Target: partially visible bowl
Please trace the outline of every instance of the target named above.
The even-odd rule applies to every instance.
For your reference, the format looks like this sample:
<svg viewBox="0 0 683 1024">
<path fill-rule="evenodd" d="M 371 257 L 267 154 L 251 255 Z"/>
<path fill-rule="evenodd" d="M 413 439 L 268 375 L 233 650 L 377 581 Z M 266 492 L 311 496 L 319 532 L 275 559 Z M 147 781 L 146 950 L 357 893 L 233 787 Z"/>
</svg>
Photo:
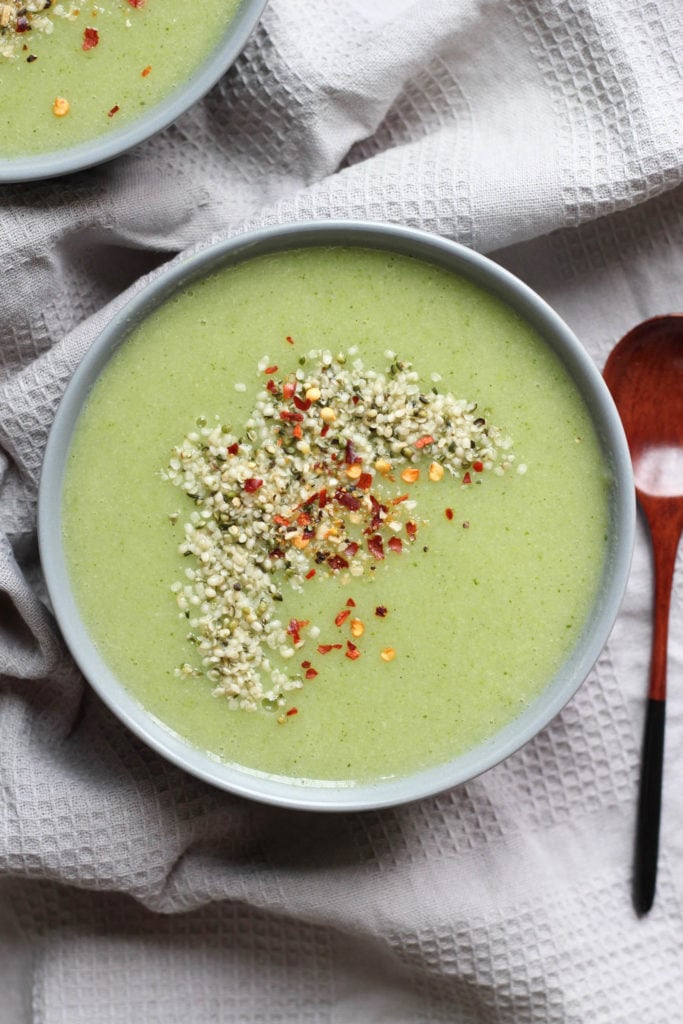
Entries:
<svg viewBox="0 0 683 1024">
<path fill-rule="evenodd" d="M 130 149 L 168 126 L 209 91 L 236 60 L 262 15 L 268 0 L 238 0 L 234 14 L 230 17 L 215 44 L 208 47 L 207 56 L 191 69 L 187 80 L 171 85 L 168 92 L 154 101 L 137 116 L 130 116 L 120 127 L 116 124 L 121 117 L 115 92 L 112 97 L 110 106 L 102 110 L 102 132 L 82 141 L 64 146 L 55 146 L 54 150 L 10 155 L 0 139 L 0 182 L 21 182 L 50 178 L 84 169 L 107 161 Z M 86 26 L 98 26 L 97 17 L 82 14 L 84 33 L 93 33 L 78 49 L 92 49 L 92 53 L 66 55 L 68 61 L 79 59 L 96 60 L 99 51 L 106 46 L 106 34 L 100 30 Z M 149 64 L 143 52 L 137 60 L 135 74 L 149 83 L 160 69 Z M 146 18 L 153 12 L 152 4 L 146 5 L 146 0 L 130 0 L 129 21 L 138 16 L 142 7 Z M 55 72 L 54 97 L 64 95 L 58 67 Z M 36 37 L 42 46 L 45 42 L 37 31 L 25 31 L 20 40 Z M 92 63 L 83 67 L 83 77 L 92 76 L 98 67 Z M 7 76 L 13 71 L 30 69 L 11 68 L 8 60 L 4 69 Z M 3 58 L 0 53 L 0 93 L 3 79 Z M 35 126 L 27 119 L 26 132 L 36 131 Z M 19 110 L 22 116 L 27 117 L 26 104 Z M 173 59 L 172 53 L 166 62 L 171 68 Z M 23 46 L 29 50 L 28 60 L 33 56 L 27 43 Z M 23 90 L 29 90 L 30 83 L 27 79 Z M 17 60 L 26 61 L 23 53 Z M 73 110 L 66 117 L 76 116 Z M 7 94 L 2 101 L 7 104 Z M 10 113 L 14 116 L 14 105 Z"/>
<path fill-rule="evenodd" d="M 410 801 L 468 781 L 512 754 L 545 727 L 575 693 L 592 668 L 613 626 L 628 578 L 635 526 L 635 501 L 630 459 L 619 417 L 603 380 L 584 348 L 556 313 L 533 290 L 491 261 L 449 240 L 400 226 L 338 221 L 269 228 L 229 240 L 184 260 L 158 276 L 119 313 L 93 345 L 68 386 L 51 431 L 44 461 L 39 500 L 39 539 L 42 563 L 53 607 L 67 643 L 87 679 L 116 715 L 147 743 L 176 764 L 209 783 L 252 799 L 295 808 L 342 811 L 382 807 Z M 539 334 L 544 344 L 558 356 L 588 412 L 599 441 L 602 460 L 597 472 L 609 474 L 609 523 L 594 598 L 565 657 L 538 694 L 509 721 L 474 746 L 436 764 L 400 775 L 363 782 L 287 778 L 227 763 L 197 747 L 142 706 L 106 663 L 86 628 L 73 592 L 64 546 L 62 500 L 70 448 L 84 405 L 103 370 L 131 333 L 152 314 L 184 289 L 191 288 L 222 267 L 243 266 L 255 258 L 295 249 L 328 248 L 332 246 L 357 247 L 390 255 L 410 256 L 458 275 L 500 300 Z M 428 623 L 441 601 L 434 591 L 414 610 L 415 622 Z M 496 643 L 495 623 L 484 623 L 476 642 L 482 646 Z M 468 637 L 471 630 L 453 625 L 453 644 Z M 456 489 L 451 500 L 456 507 L 461 500 Z"/>
</svg>

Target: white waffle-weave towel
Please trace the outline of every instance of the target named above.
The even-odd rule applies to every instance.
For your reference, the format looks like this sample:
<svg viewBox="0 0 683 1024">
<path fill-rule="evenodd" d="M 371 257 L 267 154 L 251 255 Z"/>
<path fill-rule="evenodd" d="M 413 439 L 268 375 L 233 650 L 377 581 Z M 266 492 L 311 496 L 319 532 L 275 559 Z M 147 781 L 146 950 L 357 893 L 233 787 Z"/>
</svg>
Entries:
<svg viewBox="0 0 683 1024">
<path fill-rule="evenodd" d="M 159 265 L 182 250 L 259 224 L 336 217 L 402 222 L 446 235 L 493 256 L 533 286 L 564 316 L 600 367 L 618 336 L 646 316 L 683 309 L 683 11 L 677 0 L 394 0 L 371 4 L 356 0 L 272 0 L 240 60 L 213 91 L 167 131 L 108 165 L 54 182 L 3 188 L 0 198 L 0 956 L 1 1024 L 258 1023 L 424 1024 L 675 1024 L 683 1020 L 683 664 L 683 582 L 680 563 L 672 610 L 671 679 L 659 885 L 655 909 L 642 921 L 632 911 L 629 892 L 635 795 L 650 639 L 651 557 L 641 525 L 625 605 L 599 664 L 569 706 L 527 748 L 471 784 L 398 810 L 328 817 L 277 811 L 222 794 L 182 773 L 140 744 L 98 701 L 73 668 L 47 612 L 35 543 L 36 487 L 46 435 L 61 394 L 79 359 L 113 312 Z"/>
</svg>

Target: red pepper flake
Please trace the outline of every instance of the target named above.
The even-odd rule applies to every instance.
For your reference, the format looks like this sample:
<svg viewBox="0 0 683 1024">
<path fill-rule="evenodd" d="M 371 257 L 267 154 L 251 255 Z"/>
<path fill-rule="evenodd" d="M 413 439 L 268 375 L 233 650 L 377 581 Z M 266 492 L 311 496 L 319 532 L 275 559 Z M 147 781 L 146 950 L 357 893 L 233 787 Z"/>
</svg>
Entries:
<svg viewBox="0 0 683 1024">
<path fill-rule="evenodd" d="M 335 644 L 322 644 L 318 645 L 317 650 L 321 655 L 325 655 L 329 653 L 333 650 L 338 650 L 342 649 L 343 644 L 337 643 Z"/>
<path fill-rule="evenodd" d="M 347 491 L 340 489 L 335 493 L 335 500 L 350 511 L 358 511 L 361 507 L 361 501 L 359 498 Z"/>
<path fill-rule="evenodd" d="M 367 544 L 369 552 L 378 560 L 384 559 L 384 550 L 382 536 L 376 533 L 368 538 Z"/>
<path fill-rule="evenodd" d="M 283 398 L 286 400 L 290 400 L 295 394 L 297 386 L 297 381 L 286 381 L 283 385 Z"/>
<path fill-rule="evenodd" d="M 286 713 L 287 717 L 292 716 L 298 714 L 298 709 L 295 707 L 291 707 Z M 131 0 L 128 1 L 131 2 Z"/>
<path fill-rule="evenodd" d="M 298 423 L 302 422 L 304 418 L 302 414 L 297 412 L 292 412 L 285 410 L 279 412 L 279 417 L 282 421 Z"/>
<path fill-rule="evenodd" d="M 307 579 L 311 579 L 316 575 L 316 571 L 315 569 L 311 569 L 305 574 L 305 578 Z"/>
<path fill-rule="evenodd" d="M 328 499 L 327 491 L 324 487 L 318 494 L 317 499 L 319 508 L 322 509 L 326 506 Z"/>
<path fill-rule="evenodd" d="M 386 617 L 388 610 L 385 606 L 381 606 L 381 605 L 376 607 L 375 611 L 375 615 L 381 618 Z"/>
<path fill-rule="evenodd" d="M 303 527 L 311 524 L 312 520 L 310 515 L 306 512 L 301 512 L 297 517 L 296 521 L 298 525 Z"/>
<path fill-rule="evenodd" d="M 396 537 L 391 537 L 388 542 L 388 546 L 393 552 L 398 553 L 402 553 L 402 542 L 400 538 Z"/>
<path fill-rule="evenodd" d="M 248 478 L 244 480 L 243 488 L 246 493 L 253 493 L 260 489 L 263 484 L 263 480 L 258 478 Z"/>
<path fill-rule="evenodd" d="M 345 448 L 345 457 L 344 455 L 345 462 L 348 466 L 360 463 L 362 461 L 358 456 L 352 441 L 351 440 L 347 440 Z"/>
<path fill-rule="evenodd" d="M 120 110 L 120 106 L 118 104 L 116 105 L 110 109 L 107 116 L 111 118 Z"/>
<path fill-rule="evenodd" d="M 264 373 L 267 375 L 271 375 L 277 372 L 278 368 L 278 366 L 277 365 L 273 365 L 265 368 Z"/>
<path fill-rule="evenodd" d="M 297 409 L 303 412 L 307 411 L 311 406 L 312 402 L 308 399 L 301 399 L 299 396 L 295 395 L 293 399 L 293 403 Z"/>
<path fill-rule="evenodd" d="M 293 436 L 297 439 L 301 439 L 303 436 L 303 430 L 301 424 L 295 424 L 292 431 Z"/>
<path fill-rule="evenodd" d="M 468 472 L 466 472 L 463 477 L 462 482 L 463 484 L 468 485 L 472 483 L 471 474 Z"/>
<path fill-rule="evenodd" d="M 285 527 L 290 525 L 290 521 L 286 518 L 280 515 L 274 515 L 273 518 L 273 522 L 277 524 Z"/>
<path fill-rule="evenodd" d="M 359 544 L 353 541 L 348 544 L 344 550 L 344 554 L 352 558 L 356 555 L 359 549 Z"/>
<path fill-rule="evenodd" d="M 406 531 L 410 539 L 410 540 L 414 540 L 416 536 L 417 531 L 417 527 L 415 523 L 411 521 L 406 523 Z"/>
<path fill-rule="evenodd" d="M 236 442 L 227 447 L 227 451 L 229 455 L 234 455 L 238 454 L 239 450 L 239 444 Z"/>
<path fill-rule="evenodd" d="M 328 434 L 329 430 L 329 424 L 323 424 L 325 425 L 321 428 L 320 435 L 321 437 L 325 437 Z"/>
<path fill-rule="evenodd" d="M 348 568 L 349 564 L 347 560 L 342 556 L 337 554 L 328 557 L 327 561 L 331 569 L 335 570 L 335 571 Z"/>
<path fill-rule="evenodd" d="M 294 618 L 290 620 L 290 621 L 287 627 L 287 632 L 292 638 L 294 645 L 300 643 L 301 639 L 300 634 L 300 630 L 309 624 L 309 620 L 298 620 Z"/>
<path fill-rule="evenodd" d="M 286 342 L 291 345 L 294 345 L 294 341 L 292 337 L 288 335 L 287 337 L 286 335 Z"/>
<path fill-rule="evenodd" d="M 434 443 L 434 438 L 430 435 L 425 435 L 416 441 L 415 448 L 419 450 L 429 445 Z"/>
<path fill-rule="evenodd" d="M 358 650 L 357 646 L 350 641 L 347 641 L 347 649 L 344 655 L 351 660 L 357 660 L 361 656 L 361 652 Z"/>
<path fill-rule="evenodd" d="M 315 668 L 309 667 L 305 672 L 305 679 L 311 680 L 317 677 L 319 673 Z"/>
<path fill-rule="evenodd" d="M 134 8 L 141 8 L 145 5 L 145 0 L 128 0 L 129 5 Z"/>
<path fill-rule="evenodd" d="M 484 468 L 484 464 L 481 460 L 477 460 L 472 463 L 473 470 L 478 473 L 483 472 Z"/>
<path fill-rule="evenodd" d="M 141 75 L 142 77 L 146 77 L 150 74 L 152 70 L 152 66 L 148 65 L 142 70 Z"/>
<path fill-rule="evenodd" d="M 357 606 L 353 598 L 349 598 L 346 603 L 346 607 L 352 608 Z"/>
<path fill-rule="evenodd" d="M 301 663 L 301 667 L 305 669 L 310 668 L 312 663 L 308 660 L 306 660 Z"/>
<path fill-rule="evenodd" d="M 82 46 L 83 51 L 88 51 L 98 45 L 99 41 L 99 33 L 95 28 L 86 27 L 84 31 L 84 36 Z"/>
<path fill-rule="evenodd" d="M 274 380 L 269 379 L 266 385 L 267 391 L 275 396 L 278 392 L 278 388 Z"/>
<path fill-rule="evenodd" d="M 366 472 L 362 472 L 357 482 L 357 485 L 360 490 L 369 490 L 373 482 L 373 478 L 371 474 Z"/>
<path fill-rule="evenodd" d="M 445 509 L 445 514 L 446 518 L 450 521 L 453 519 L 454 515 L 453 509 L 449 507 Z"/>
<path fill-rule="evenodd" d="M 408 494 L 404 494 L 400 496 L 392 499 L 391 505 L 397 505 L 408 500 L 409 496 Z"/>
<path fill-rule="evenodd" d="M 338 613 L 334 620 L 336 626 L 340 627 L 347 620 L 351 613 L 350 609 L 348 608 Z"/>
</svg>

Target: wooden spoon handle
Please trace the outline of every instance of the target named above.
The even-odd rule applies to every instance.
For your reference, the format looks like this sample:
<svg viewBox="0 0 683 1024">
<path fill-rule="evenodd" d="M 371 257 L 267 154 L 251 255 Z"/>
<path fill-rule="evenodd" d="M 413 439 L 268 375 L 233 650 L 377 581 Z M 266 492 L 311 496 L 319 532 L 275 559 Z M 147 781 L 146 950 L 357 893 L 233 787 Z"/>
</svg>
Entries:
<svg viewBox="0 0 683 1024">
<path fill-rule="evenodd" d="M 636 833 L 633 887 L 633 900 L 636 911 L 641 915 L 650 911 L 655 895 L 660 826 L 665 726 L 668 632 L 671 595 L 677 550 L 683 526 L 683 506 L 678 499 L 656 498 L 638 493 L 649 524 L 653 547 L 655 576 L 654 621 L 649 683 L 649 694 L 646 712 Z"/>
<path fill-rule="evenodd" d="M 653 904 L 656 885 L 661 808 L 661 798 L 665 727 L 665 701 L 649 697 L 647 704 L 645 723 L 637 820 L 633 888 L 633 901 L 637 913 L 642 915 L 648 912 Z"/>
</svg>

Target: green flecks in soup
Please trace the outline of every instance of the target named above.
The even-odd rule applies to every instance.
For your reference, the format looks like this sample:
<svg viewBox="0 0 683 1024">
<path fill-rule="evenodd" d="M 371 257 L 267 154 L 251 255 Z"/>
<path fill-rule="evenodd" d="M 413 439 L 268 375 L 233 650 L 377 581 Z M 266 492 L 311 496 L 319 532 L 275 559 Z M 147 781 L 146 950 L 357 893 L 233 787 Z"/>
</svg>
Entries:
<svg viewBox="0 0 683 1024">
<path fill-rule="evenodd" d="M 0 157 L 7 158 L 58 151 L 106 134 L 142 115 L 186 82 L 219 42 L 236 11 L 239 0 L 204 0 L 200 16 L 183 0 L 98 0 L 94 3 L 58 2 L 51 0 L 0 0 Z"/>
<path fill-rule="evenodd" d="M 305 250 L 258 258 L 195 283 L 149 316 L 112 358 L 83 411 L 70 454 L 63 504 L 65 546 L 77 602 L 103 657 L 141 703 L 170 728 L 213 755 L 261 772 L 301 779 L 359 780 L 398 775 L 445 760 L 483 740 L 517 715 L 557 668 L 580 633 L 599 583 L 608 519 L 609 478 L 589 414 L 559 361 L 524 321 L 497 299 L 453 274 L 415 260 L 381 252 L 333 248 Z M 356 426 L 352 448 L 341 435 L 324 458 L 337 454 L 335 498 L 320 505 L 321 479 L 314 506 L 266 510 L 283 557 L 269 578 L 280 599 L 264 619 L 277 618 L 284 631 L 266 651 L 276 672 L 298 682 L 295 690 L 272 688 L 272 677 L 262 679 L 266 708 L 233 710 L 217 663 L 204 663 L 211 651 L 201 649 L 203 587 L 225 594 L 219 572 L 196 580 L 201 548 L 193 534 L 204 511 L 178 457 L 186 436 L 190 462 L 201 449 L 207 467 L 225 439 L 224 456 L 239 503 L 259 507 L 268 476 L 254 412 L 281 424 L 282 448 L 300 452 L 295 429 L 328 407 Z M 418 396 L 440 395 L 478 407 L 466 414 L 500 428 L 491 445 L 496 455 L 476 450 L 469 466 L 448 464 L 454 453 L 436 449 L 443 436 L 430 420 L 423 433 L 409 424 L 407 451 L 363 449 L 351 403 L 321 401 L 325 374 L 311 352 L 330 354 L 329 378 L 391 374 L 387 349 L 410 364 Z M 167 480 L 169 457 L 177 460 L 178 489 Z M 374 521 L 371 498 L 391 513 Z M 344 546 L 338 546 L 326 529 L 339 529 Z M 280 418 L 280 412 L 302 413 L 304 420 Z M 361 508 L 346 508 L 347 496 L 361 501 Z M 262 415 L 269 402 L 276 417 Z M 514 451 L 498 443 L 510 437 Z"/>
</svg>

